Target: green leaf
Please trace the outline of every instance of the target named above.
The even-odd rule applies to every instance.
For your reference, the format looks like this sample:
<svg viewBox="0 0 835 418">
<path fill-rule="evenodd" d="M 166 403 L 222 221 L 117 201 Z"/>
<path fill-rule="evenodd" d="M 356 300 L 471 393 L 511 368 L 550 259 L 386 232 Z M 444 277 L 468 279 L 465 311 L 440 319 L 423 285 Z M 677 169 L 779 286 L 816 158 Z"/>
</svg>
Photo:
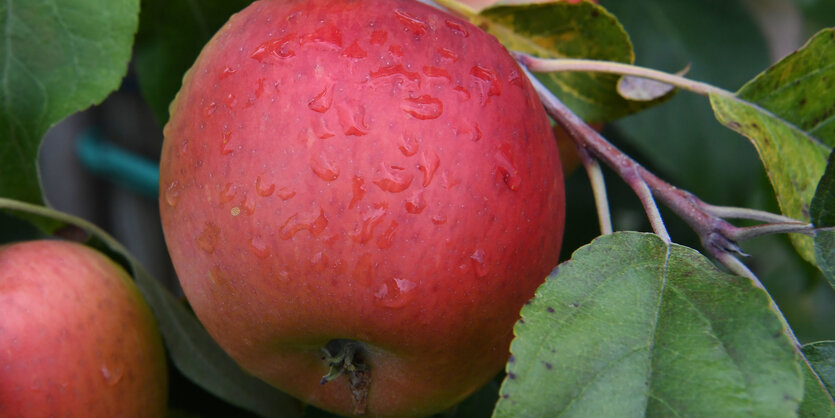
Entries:
<svg viewBox="0 0 835 418">
<path fill-rule="evenodd" d="M 35 203 L 43 202 L 36 163 L 38 151 L 42 137 L 51 126 L 71 114 L 100 102 L 111 92 L 117 88 L 126 72 L 138 20 L 139 0 L 25 0 L 0 2 L 0 31 L 4 38 L 0 44 L 0 195 Z"/>
<path fill-rule="evenodd" d="M 143 4 L 135 49 L 135 64 L 141 90 L 161 126 L 167 122 L 169 105 L 180 88 L 184 74 L 192 65 L 202 48 L 231 15 L 250 4 L 253 0 L 203 0 L 199 2 L 188 0 L 145 0 Z"/>
<path fill-rule="evenodd" d="M 75 226 L 91 234 L 93 243 L 100 243 L 100 249 L 121 259 L 136 281 L 137 285 L 154 313 L 168 352 L 176 367 L 187 377 L 214 395 L 234 405 L 254 412 L 265 417 L 301 417 L 300 404 L 292 398 L 243 371 L 217 344 L 205 330 L 193 314 L 138 263 L 120 243 L 96 226 L 82 219 L 44 207 L 0 197 L 0 209 L 17 214 L 25 214 L 27 218 L 38 217 L 47 218 L 51 221 Z"/>
<path fill-rule="evenodd" d="M 630 232 L 603 236 L 575 252 L 572 258 L 554 271 L 525 308 L 514 330 L 516 337 L 511 346 L 512 355 L 494 416 L 592 416 L 596 417 L 665 416 L 794 416 L 800 401 L 803 387 L 795 349 L 777 312 L 771 309 L 769 296 L 746 278 L 725 274 L 694 250 L 677 245 L 667 246 L 655 235 Z"/>
<path fill-rule="evenodd" d="M 819 180 L 823 174 L 827 156 L 835 143 L 835 84 L 835 29 L 822 30 L 802 48 L 782 60 L 746 84 L 733 96 L 711 95 L 711 103 L 718 120 L 751 140 L 756 148 L 768 174 L 782 212 L 788 216 L 803 221 L 810 221 L 810 206 Z M 794 234 L 791 239 L 801 256 L 811 263 L 815 263 L 815 252 L 813 238 Z"/>
<path fill-rule="evenodd" d="M 736 94 L 740 99 L 756 104 L 825 144 L 830 148 L 835 146 L 835 27 L 818 32 L 800 49 L 789 55 L 744 85 Z"/>
<path fill-rule="evenodd" d="M 833 393 L 835 393 L 835 341 L 824 341 L 803 345 L 802 352 L 805 357 L 808 367 L 804 367 L 805 390 L 804 399 L 799 411 L 800 417 L 835 417 L 835 401 L 833 401 Z"/>
<path fill-rule="evenodd" d="M 835 152 L 831 152 L 825 171 L 818 185 L 810 206 L 811 222 L 817 227 L 835 227 Z M 835 229 L 817 231 L 814 240 L 814 247 L 816 264 L 824 274 L 831 286 L 835 289 Z"/>
<path fill-rule="evenodd" d="M 810 221 L 810 205 L 817 183 L 823 174 L 829 149 L 825 145 L 785 120 L 757 106 L 734 97 L 712 94 L 711 103 L 718 120 L 733 130 L 750 139 L 756 147 L 776 194 L 777 200 L 783 213 L 788 216 L 801 221 Z M 793 235 L 792 240 L 800 255 L 808 261 L 814 263 L 814 246 L 812 238 L 807 236 Z"/>
<path fill-rule="evenodd" d="M 590 2 L 575 4 L 563 2 L 516 5 L 501 5 L 484 9 L 480 13 L 468 16 L 470 21 L 493 35 L 508 49 L 530 54 L 543 58 L 583 58 L 632 63 L 634 58 L 629 37 L 615 17 L 603 8 Z M 618 75 L 577 72 L 559 73 L 535 74 L 539 79 L 579 116 L 590 122 L 608 121 L 654 105 L 667 98 L 648 101 L 628 101 L 617 93 Z"/>
</svg>

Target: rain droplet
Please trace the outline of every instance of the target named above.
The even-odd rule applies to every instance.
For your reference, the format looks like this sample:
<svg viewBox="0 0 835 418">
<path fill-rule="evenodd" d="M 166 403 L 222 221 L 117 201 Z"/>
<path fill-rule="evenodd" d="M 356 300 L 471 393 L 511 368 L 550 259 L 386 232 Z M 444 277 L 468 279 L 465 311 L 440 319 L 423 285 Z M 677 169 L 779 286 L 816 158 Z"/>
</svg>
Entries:
<svg viewBox="0 0 835 418">
<path fill-rule="evenodd" d="M 441 225 L 446 223 L 448 218 L 444 215 L 439 214 L 434 216 L 433 216 L 431 220 L 432 220 L 433 224 L 437 225 Z"/>
<path fill-rule="evenodd" d="M 486 257 L 485 251 L 482 249 L 476 249 L 470 256 L 471 261 L 472 259 L 475 274 L 478 278 L 482 278 L 486 276 L 489 272 L 489 266 L 487 266 L 485 257 Z"/>
<path fill-rule="evenodd" d="M 446 26 L 451 29 L 452 32 L 456 35 L 464 37 L 468 37 L 469 33 L 463 23 L 455 20 L 447 19 L 445 22 Z"/>
<path fill-rule="evenodd" d="M 239 205 L 242 211 L 249 215 L 253 215 L 256 209 L 256 204 L 257 204 L 256 200 L 252 199 L 245 193 L 244 196 Z"/>
<path fill-rule="evenodd" d="M 388 36 L 387 32 L 383 30 L 375 29 L 371 35 L 370 43 L 373 45 L 381 45 L 385 44 Z"/>
<path fill-rule="evenodd" d="M 216 102 L 212 101 L 205 106 L 203 110 L 203 116 L 206 117 L 210 117 L 215 111 L 217 107 L 217 106 Z"/>
<path fill-rule="evenodd" d="M 310 260 L 313 270 L 317 272 L 324 272 L 328 267 L 328 260 L 329 262 L 327 255 L 323 251 L 319 251 L 312 256 Z"/>
<path fill-rule="evenodd" d="M 389 225 L 389 227 L 377 238 L 376 243 L 377 247 L 381 249 L 386 249 L 392 246 L 394 242 L 394 238 L 395 232 L 399 226 L 398 222 L 392 220 Z"/>
<path fill-rule="evenodd" d="M 401 64 L 397 64 L 379 68 L 369 73 L 369 77 L 375 80 L 389 80 L 393 79 L 405 81 L 411 83 L 414 88 L 420 88 L 420 76 L 417 72 L 409 71 Z"/>
<path fill-rule="evenodd" d="M 401 104 L 401 110 L 420 120 L 426 120 L 435 119 L 441 116 L 443 112 L 443 103 L 437 98 L 427 95 L 423 95 L 415 98 L 406 98 Z"/>
<path fill-rule="evenodd" d="M 248 250 L 257 257 L 262 259 L 266 258 L 270 255 L 270 251 L 267 244 L 261 236 L 256 235 L 251 238 L 249 242 Z"/>
<path fill-rule="evenodd" d="M 225 99 L 225 101 L 224 99 L 226 105 L 229 109 L 233 109 L 236 106 L 237 102 L 235 94 L 229 93 Z"/>
<path fill-rule="evenodd" d="M 374 295 L 378 305 L 389 308 L 400 308 L 405 306 L 415 297 L 414 290 L 417 286 L 415 282 L 405 279 L 395 277 L 387 280 L 382 283 Z"/>
<path fill-rule="evenodd" d="M 323 88 L 322 91 L 315 96 L 308 102 L 308 106 L 310 109 L 320 113 L 325 113 L 331 108 L 333 100 L 333 85 L 328 85 Z"/>
<path fill-rule="evenodd" d="M 403 57 L 404 53 L 403 49 L 401 45 L 390 45 L 388 49 L 389 52 L 393 55 L 399 57 Z"/>
<path fill-rule="evenodd" d="M 509 189 L 514 191 L 517 190 L 520 185 L 522 180 L 519 171 L 513 162 L 509 144 L 503 144 L 500 148 L 500 150 L 496 152 L 495 156 L 497 163 L 497 172 Z"/>
<path fill-rule="evenodd" d="M 340 172 L 339 167 L 332 162 L 328 160 L 324 153 L 321 153 L 311 158 L 311 168 L 316 175 L 323 180 L 328 181 L 335 181 L 339 176 Z"/>
<path fill-rule="evenodd" d="M 354 105 L 342 104 L 337 108 L 339 121 L 345 135 L 354 136 L 361 136 L 367 134 L 368 129 L 365 124 L 365 108 L 360 105 Z"/>
<path fill-rule="evenodd" d="M 342 52 L 342 56 L 349 58 L 360 59 L 367 57 L 367 52 L 363 48 L 359 46 L 358 41 L 355 41 Z"/>
<path fill-rule="evenodd" d="M 470 99 L 471 98 L 471 94 L 465 87 L 461 86 L 457 86 L 452 89 L 458 94 L 458 96 L 460 101 L 466 101 Z"/>
<path fill-rule="evenodd" d="M 438 155 L 434 152 L 423 152 L 420 157 L 420 161 L 418 165 L 419 170 L 423 173 L 424 177 L 423 182 L 423 186 L 426 187 L 430 184 L 440 164 L 440 160 Z"/>
<path fill-rule="evenodd" d="M 425 199 L 423 195 L 424 191 L 422 189 L 416 191 L 411 197 L 406 200 L 405 204 L 405 208 L 408 213 L 414 214 L 418 214 L 422 212 L 426 207 L 426 203 Z"/>
<path fill-rule="evenodd" d="M 166 189 L 164 193 L 165 200 L 168 205 L 175 208 L 177 204 L 180 197 L 179 185 L 177 181 L 172 181 Z"/>
<path fill-rule="evenodd" d="M 295 52 L 290 49 L 289 45 L 293 39 L 297 39 L 296 34 L 290 34 L 282 38 L 269 40 L 262 43 L 251 53 L 250 57 L 260 62 L 272 63 L 278 60 L 286 59 L 295 56 Z"/>
<path fill-rule="evenodd" d="M 124 373 L 124 369 L 122 365 L 118 363 L 113 363 L 109 366 L 107 363 L 103 363 L 100 370 L 103 377 L 107 385 L 112 386 L 116 385 L 121 379 Z"/>
<path fill-rule="evenodd" d="M 277 195 L 278 197 L 285 201 L 290 199 L 296 195 L 296 191 L 292 190 L 287 187 L 282 187 L 278 190 Z"/>
<path fill-rule="evenodd" d="M 382 190 L 393 193 L 397 193 L 407 189 L 411 184 L 413 180 L 413 175 L 403 172 L 404 168 L 393 166 L 387 166 L 383 164 L 377 171 L 377 178 L 372 182 L 382 189 Z"/>
<path fill-rule="evenodd" d="M 442 68 L 430 66 L 424 66 L 422 70 L 425 75 L 429 77 L 436 78 L 442 78 L 448 81 L 452 81 L 452 77 L 448 71 Z"/>
<path fill-rule="evenodd" d="M 255 186 L 256 192 L 259 196 L 266 197 L 272 195 L 275 190 L 275 184 L 270 184 L 264 188 L 262 185 L 262 179 L 260 175 L 256 179 Z"/>
<path fill-rule="evenodd" d="M 479 142 L 482 138 L 482 133 L 479 124 L 475 123 L 470 127 L 459 127 L 456 131 L 456 135 L 463 136 L 467 137 L 474 142 Z"/>
<path fill-rule="evenodd" d="M 223 189 L 220 193 L 219 199 L 221 203 L 226 203 L 234 199 L 237 191 L 237 187 L 234 187 L 232 183 L 226 183 Z"/>
<path fill-rule="evenodd" d="M 299 232 L 305 230 L 309 232 L 314 236 L 320 235 L 328 225 L 328 221 L 322 208 L 319 208 L 318 212 L 315 211 L 305 215 L 301 215 L 297 213 L 289 217 L 279 229 L 279 237 L 284 240 L 289 240 Z"/>
<path fill-rule="evenodd" d="M 314 117 L 312 123 L 312 127 L 314 135 L 320 139 L 326 139 L 335 136 L 334 131 L 330 129 L 325 118 L 320 115 L 316 115 L 319 117 Z"/>
<path fill-rule="evenodd" d="M 387 205 L 383 204 L 375 204 L 374 207 L 365 213 L 362 218 L 362 222 L 358 225 L 353 232 L 348 233 L 348 235 L 353 241 L 364 244 L 371 240 L 374 234 L 374 230 L 385 218 L 387 210 Z"/>
<path fill-rule="evenodd" d="M 449 60 L 453 62 L 457 62 L 458 58 L 458 54 L 451 50 L 447 48 L 442 48 L 437 49 L 438 54 L 443 58 L 447 60 Z"/>
<path fill-rule="evenodd" d="M 219 77 L 221 80 L 226 78 L 235 73 L 236 71 L 235 69 L 229 66 L 226 66 L 222 71 Z"/>
<path fill-rule="evenodd" d="M 349 209 L 354 208 L 363 198 L 366 192 L 364 184 L 364 179 L 360 176 L 353 176 L 352 181 L 352 198 L 349 205 Z"/>
<path fill-rule="evenodd" d="M 501 85 L 499 81 L 499 78 L 495 71 L 478 65 L 471 68 L 470 74 L 476 78 L 479 87 L 481 91 L 481 105 L 484 106 L 489 102 L 491 96 L 497 96 L 501 94 Z"/>
<path fill-rule="evenodd" d="M 415 34 L 419 36 L 425 34 L 429 27 L 427 24 L 418 18 L 404 11 L 400 10 L 395 10 L 395 14 L 400 23 L 404 25 L 408 30 Z"/>
<path fill-rule="evenodd" d="M 419 140 L 409 133 L 405 133 L 399 138 L 398 145 L 401 152 L 407 157 L 415 155 L 419 149 Z"/>
<path fill-rule="evenodd" d="M 326 44 L 333 47 L 340 48 L 342 47 L 342 38 L 341 31 L 334 24 L 325 24 L 312 33 L 306 35 L 301 39 L 301 43 L 303 44 L 311 42 Z"/>
<path fill-rule="evenodd" d="M 210 222 L 206 222 L 203 230 L 200 236 L 196 239 L 196 243 L 200 249 L 209 254 L 213 253 L 219 241 L 220 235 L 220 230 L 217 226 Z"/>
<path fill-rule="evenodd" d="M 233 152 L 234 150 L 233 146 L 230 141 L 232 132 L 227 130 L 222 131 L 221 152 L 222 155 L 227 155 Z"/>
</svg>

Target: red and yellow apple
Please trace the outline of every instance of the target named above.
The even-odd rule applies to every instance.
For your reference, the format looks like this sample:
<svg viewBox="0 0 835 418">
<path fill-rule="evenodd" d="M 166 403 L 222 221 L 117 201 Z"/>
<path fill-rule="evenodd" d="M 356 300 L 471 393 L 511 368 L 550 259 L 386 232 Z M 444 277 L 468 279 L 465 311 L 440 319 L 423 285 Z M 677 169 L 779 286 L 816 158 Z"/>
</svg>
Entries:
<svg viewBox="0 0 835 418">
<path fill-rule="evenodd" d="M 374 416 L 423 416 L 451 407 L 495 376 L 507 361 L 512 329 L 521 308 L 557 263 L 564 223 L 564 188 L 557 147 L 546 114 L 524 73 L 498 41 L 467 22 L 417 2 L 400 0 L 328 1 L 261 0 L 231 18 L 203 49 L 170 108 L 160 166 L 160 209 L 168 249 L 187 298 L 206 329 L 245 370 L 305 402 L 340 414 L 365 413 Z M 322 385 L 322 376 L 330 373 L 322 350 L 332 365 L 340 366 L 345 347 L 358 372 Z"/>
<path fill-rule="evenodd" d="M 132 280 L 124 270 L 101 253 L 80 244 L 53 240 L 40 240 L 0 246 L 0 417 L 164 417 L 167 405 L 167 373 L 163 347 L 153 316 Z"/>
</svg>

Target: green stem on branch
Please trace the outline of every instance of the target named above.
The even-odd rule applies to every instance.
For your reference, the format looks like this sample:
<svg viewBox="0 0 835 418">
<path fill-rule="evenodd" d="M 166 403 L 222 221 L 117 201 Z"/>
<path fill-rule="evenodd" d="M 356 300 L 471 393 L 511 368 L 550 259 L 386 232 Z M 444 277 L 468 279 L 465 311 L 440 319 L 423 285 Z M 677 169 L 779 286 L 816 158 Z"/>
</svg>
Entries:
<svg viewBox="0 0 835 418">
<path fill-rule="evenodd" d="M 733 93 L 709 84 L 685 78 L 685 77 L 648 68 L 628 64 L 606 61 L 583 59 L 544 59 L 513 51 L 510 53 L 525 67 L 534 72 L 593 72 L 615 74 L 623 76 L 633 76 L 652 80 L 671 85 L 700 95 L 709 96 L 713 94 L 728 97 L 734 97 Z"/>
<path fill-rule="evenodd" d="M 589 178 L 594 196 L 598 217 L 601 234 L 606 235 L 611 234 L 613 230 L 604 176 L 598 160 L 591 156 L 585 148 L 581 147 L 577 147 L 578 154 Z"/>
</svg>

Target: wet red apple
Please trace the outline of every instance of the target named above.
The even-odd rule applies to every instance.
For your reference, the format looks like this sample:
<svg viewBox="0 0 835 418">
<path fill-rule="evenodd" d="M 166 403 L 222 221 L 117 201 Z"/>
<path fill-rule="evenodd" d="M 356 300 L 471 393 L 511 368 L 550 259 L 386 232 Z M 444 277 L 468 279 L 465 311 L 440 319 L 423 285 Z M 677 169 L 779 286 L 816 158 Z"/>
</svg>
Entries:
<svg viewBox="0 0 835 418">
<path fill-rule="evenodd" d="M 402 417 L 426 415 L 450 407 L 491 379 L 506 363 L 513 328 L 521 307 L 557 263 L 564 217 L 563 179 L 556 144 L 544 110 L 521 69 L 494 38 L 464 21 L 412 0 L 294 1 L 257 1 L 232 18 L 203 49 L 172 105 L 161 158 L 160 208 L 167 245 L 186 296 L 209 333 L 244 369 L 301 400 L 336 413 Z"/>
<path fill-rule="evenodd" d="M 132 280 L 124 270 L 102 254 L 81 244 L 58 241 L 42 240 L 0 246 L 0 417 L 164 417 L 166 412 L 167 392 L 166 363 L 161 340 L 153 316 Z"/>
</svg>

